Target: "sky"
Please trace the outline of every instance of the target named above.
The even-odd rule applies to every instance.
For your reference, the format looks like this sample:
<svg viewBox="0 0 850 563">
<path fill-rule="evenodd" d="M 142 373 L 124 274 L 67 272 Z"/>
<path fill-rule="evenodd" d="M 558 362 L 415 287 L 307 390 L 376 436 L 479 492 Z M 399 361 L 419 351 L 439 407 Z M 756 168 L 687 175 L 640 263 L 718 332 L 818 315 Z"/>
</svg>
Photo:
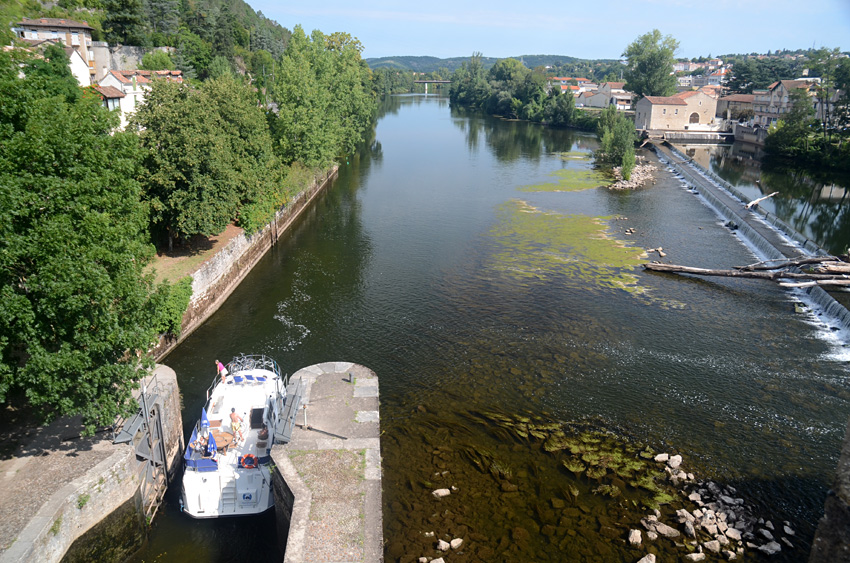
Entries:
<svg viewBox="0 0 850 563">
<path fill-rule="evenodd" d="M 291 30 L 298 24 L 309 34 L 315 28 L 326 34 L 340 31 L 348 33 L 362 42 L 364 58 L 407 55 L 430 56 L 442 58 L 468 56 L 477 51 L 488 57 L 502 58 L 530 54 L 562 55 L 591 59 L 618 59 L 626 47 L 639 36 L 656 28 L 679 41 L 677 57 L 685 58 L 732 53 L 765 53 L 769 50 L 832 47 L 850 51 L 850 0 L 539 0 L 535 2 L 511 0 L 464 1 L 432 0 L 413 2 L 374 0 L 332 0 L 285 2 L 278 0 L 246 0 L 254 9 Z"/>
</svg>

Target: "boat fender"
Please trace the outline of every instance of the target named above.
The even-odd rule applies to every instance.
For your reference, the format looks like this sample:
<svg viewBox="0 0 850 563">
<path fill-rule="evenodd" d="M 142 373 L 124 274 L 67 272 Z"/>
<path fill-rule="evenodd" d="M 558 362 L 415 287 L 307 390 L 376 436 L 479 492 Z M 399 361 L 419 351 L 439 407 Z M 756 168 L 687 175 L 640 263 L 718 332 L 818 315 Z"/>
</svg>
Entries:
<svg viewBox="0 0 850 563">
<path fill-rule="evenodd" d="M 246 454 L 242 459 L 241 464 L 243 468 L 249 469 L 256 468 L 258 464 L 256 455 L 251 454 Z"/>
</svg>

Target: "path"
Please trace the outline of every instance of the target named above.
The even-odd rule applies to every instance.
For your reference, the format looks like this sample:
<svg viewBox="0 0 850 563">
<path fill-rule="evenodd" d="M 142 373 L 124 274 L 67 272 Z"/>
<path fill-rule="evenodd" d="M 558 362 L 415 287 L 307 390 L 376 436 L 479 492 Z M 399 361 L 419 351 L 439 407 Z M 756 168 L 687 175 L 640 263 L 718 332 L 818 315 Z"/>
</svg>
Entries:
<svg viewBox="0 0 850 563">
<path fill-rule="evenodd" d="M 307 406 L 298 412 L 291 442 L 284 446 L 276 446 L 272 454 L 287 482 L 293 489 L 296 497 L 286 549 L 285 562 L 322 562 L 327 563 L 360 562 L 369 563 L 383 560 L 379 403 L 377 375 L 366 367 L 346 362 L 328 362 L 301 369 L 292 376 L 291 381 L 301 380 L 305 386 L 302 404 Z"/>
</svg>

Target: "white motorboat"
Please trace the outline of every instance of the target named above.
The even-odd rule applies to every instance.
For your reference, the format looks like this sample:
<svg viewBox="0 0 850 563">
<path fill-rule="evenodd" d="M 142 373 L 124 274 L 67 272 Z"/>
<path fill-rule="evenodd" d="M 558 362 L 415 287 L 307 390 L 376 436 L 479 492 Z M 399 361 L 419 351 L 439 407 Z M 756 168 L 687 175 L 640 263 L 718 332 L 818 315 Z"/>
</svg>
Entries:
<svg viewBox="0 0 850 563">
<path fill-rule="evenodd" d="M 286 405 L 286 379 L 275 361 L 265 356 L 247 355 L 236 358 L 227 365 L 227 376 L 217 376 L 207 392 L 207 402 L 193 430 L 184 455 L 185 465 L 181 496 L 181 506 L 183 511 L 195 518 L 211 518 L 257 514 L 271 508 L 273 504 L 270 452 L 276 437 L 281 441 L 283 433 L 274 431 L 285 426 L 285 418 L 290 421 L 289 434 L 297 405 Z M 284 411 L 291 412 L 291 417 L 286 417 Z"/>
</svg>

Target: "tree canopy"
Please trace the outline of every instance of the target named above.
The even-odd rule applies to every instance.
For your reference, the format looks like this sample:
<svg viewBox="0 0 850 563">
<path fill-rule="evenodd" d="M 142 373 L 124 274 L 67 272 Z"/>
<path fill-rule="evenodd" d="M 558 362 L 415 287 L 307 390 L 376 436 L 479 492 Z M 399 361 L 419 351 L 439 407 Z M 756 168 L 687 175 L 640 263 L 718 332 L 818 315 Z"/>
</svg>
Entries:
<svg viewBox="0 0 850 563">
<path fill-rule="evenodd" d="M 627 47 L 622 55 L 628 61 L 624 75 L 626 79 L 625 89 L 635 93 L 638 97 L 651 96 L 669 96 L 676 92 L 676 78 L 672 73 L 672 69 L 675 62 L 675 53 L 679 46 L 678 41 L 669 35 L 663 37 L 660 32 L 656 29 L 650 32 L 640 36 Z"/>
<path fill-rule="evenodd" d="M 62 415 L 82 415 L 88 433 L 98 425 L 111 423 L 117 413 L 130 410 L 130 394 L 138 379 L 140 366 L 148 364 L 147 352 L 161 331 L 178 330 L 185 300 L 176 319 L 157 305 L 169 300 L 168 286 L 155 287 L 151 276 L 143 270 L 154 250 L 147 242 L 146 219 L 137 180 L 138 142 L 134 133 L 112 133 L 118 117 L 104 108 L 98 95 L 91 89 L 75 96 L 67 95 L 76 87 L 70 74 L 44 72 L 53 61 L 40 61 L 0 52 L 0 210 L 4 214 L 0 233 L 0 402 L 19 396 L 46 420 Z"/>
<path fill-rule="evenodd" d="M 347 34 L 338 33 L 327 36 L 316 30 L 308 37 L 300 27 L 296 26 L 283 56 L 276 67 L 276 78 L 270 89 L 271 97 L 278 107 L 278 113 L 268 113 L 269 126 L 275 143 L 275 151 L 284 163 L 300 162 L 309 167 L 326 167 L 339 155 L 352 152 L 361 137 L 361 133 L 370 120 L 374 106 L 371 72 L 361 59 L 362 45 Z"/>
</svg>

